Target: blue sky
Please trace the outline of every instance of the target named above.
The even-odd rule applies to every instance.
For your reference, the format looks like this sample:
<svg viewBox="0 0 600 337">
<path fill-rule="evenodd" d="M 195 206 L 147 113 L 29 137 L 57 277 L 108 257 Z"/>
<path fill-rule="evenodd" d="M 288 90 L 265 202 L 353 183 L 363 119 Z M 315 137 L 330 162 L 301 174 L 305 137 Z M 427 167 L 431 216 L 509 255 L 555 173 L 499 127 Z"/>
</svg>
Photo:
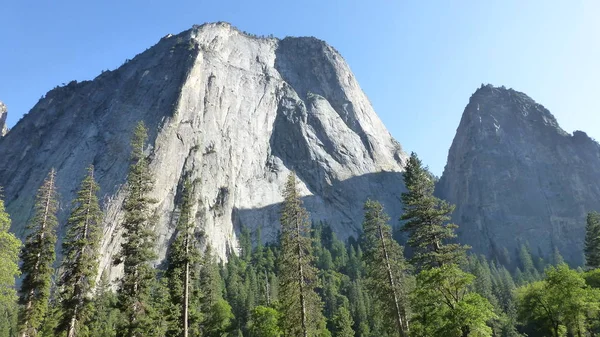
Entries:
<svg viewBox="0 0 600 337">
<path fill-rule="evenodd" d="M 409 151 L 416 151 L 437 175 L 442 173 L 449 147 L 469 97 L 483 83 L 504 85 L 526 93 L 551 111 L 566 131 L 583 130 L 596 139 L 600 138 L 600 1 L 595 0 L 461 1 L 348 0 L 256 1 L 141 1 L 137 0 L 117 1 L 6 1 L 0 3 L 0 99 L 8 105 L 10 127 L 51 88 L 70 81 L 92 79 L 104 69 L 113 69 L 155 43 L 167 33 L 176 33 L 205 22 L 227 21 L 241 29 L 258 35 L 293 36 L 316 36 L 334 46 L 346 59 L 377 112 L 392 134 Z"/>
</svg>

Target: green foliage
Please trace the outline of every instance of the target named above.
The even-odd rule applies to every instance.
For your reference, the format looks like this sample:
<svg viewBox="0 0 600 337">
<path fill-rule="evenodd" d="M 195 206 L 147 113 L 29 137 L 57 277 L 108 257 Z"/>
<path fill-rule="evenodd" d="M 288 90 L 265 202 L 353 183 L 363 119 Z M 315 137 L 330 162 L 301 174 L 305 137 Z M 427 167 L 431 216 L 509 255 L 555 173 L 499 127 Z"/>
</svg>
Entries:
<svg viewBox="0 0 600 337">
<path fill-rule="evenodd" d="M 586 285 L 585 280 L 581 274 L 569 268 L 565 263 L 556 267 L 549 267 L 546 272 L 546 276 L 544 280 L 525 285 L 517 289 L 518 309 L 518 317 L 523 324 L 530 324 L 538 333 L 555 337 L 563 336 L 567 333 L 572 336 L 583 336 L 588 330 L 598 313 L 600 302 L 600 292 Z"/>
<path fill-rule="evenodd" d="M 449 264 L 443 266 L 421 271 L 417 277 L 417 286 L 412 295 L 412 306 L 414 313 L 412 324 L 412 336 L 445 337 L 455 337 L 469 336 L 476 337 L 492 336 L 492 330 L 488 324 L 493 319 L 497 317 L 490 302 L 480 295 L 469 290 L 475 277 L 463 271 L 455 265 Z"/>
<path fill-rule="evenodd" d="M 212 337 L 216 337 L 227 336 L 231 332 L 232 324 L 234 317 L 231 307 L 228 302 L 223 299 L 220 299 L 212 305 L 209 312 L 205 313 L 206 318 L 203 324 L 204 327 L 203 332 L 203 336 Z"/>
<path fill-rule="evenodd" d="M 365 253 L 363 258 L 367 267 L 367 273 L 369 288 L 377 301 L 379 312 L 386 321 L 387 330 L 391 336 L 397 333 L 401 336 L 407 336 L 409 328 L 409 301 L 408 296 L 413 286 L 413 281 L 408 272 L 408 267 L 403 255 L 402 248 L 392 237 L 392 230 L 388 224 L 389 218 L 385 213 L 381 204 L 375 201 L 367 200 L 364 207 L 365 211 L 365 219 L 363 223 L 363 245 Z"/>
<path fill-rule="evenodd" d="M 127 189 L 128 193 L 124 202 L 125 218 L 122 226 L 124 230 L 121 250 L 115 258 L 115 264 L 123 264 L 123 276 L 120 281 L 118 290 L 119 306 L 124 315 L 124 320 L 119 333 L 129 336 L 145 336 L 150 335 L 151 322 L 149 320 L 151 287 L 156 273 L 150 263 L 156 256 L 154 252 L 155 236 L 153 229 L 153 217 L 151 206 L 155 201 L 149 196 L 154 184 L 148 161 L 144 153 L 144 146 L 147 139 L 147 130 L 141 121 L 135 129 L 131 144 L 132 148 L 131 163 L 127 180 Z"/>
<path fill-rule="evenodd" d="M 200 290 L 195 281 L 199 277 L 198 273 L 201 256 L 195 233 L 195 225 L 193 221 L 191 211 L 194 201 L 191 181 L 186 180 L 183 185 L 180 213 L 177 224 L 175 239 L 170 248 L 167 257 L 168 266 L 165 274 L 170 300 L 170 306 L 165 314 L 168 321 L 167 336 L 178 336 L 183 332 L 189 335 L 190 326 L 194 327 L 198 325 L 201 319 L 199 310 Z"/>
<path fill-rule="evenodd" d="M 468 247 L 449 242 L 456 237 L 455 230 L 458 226 L 446 222 L 450 220 L 450 215 L 455 207 L 433 196 L 435 178 L 421 162 L 417 155 L 413 152 L 407 164 L 404 175 L 404 180 L 408 193 L 402 193 L 404 212 L 400 219 L 404 221 L 403 230 L 409 233 L 408 244 L 416 251 L 411 261 L 418 269 L 424 269 L 438 267 L 448 264 L 459 264 L 464 257 L 464 253 Z"/>
<path fill-rule="evenodd" d="M 9 301 L 0 305 L 0 336 L 16 337 L 18 333 L 18 307 L 16 301 Z"/>
<path fill-rule="evenodd" d="M 11 221 L 8 213 L 6 212 L 0 189 L 0 336 L 11 336 L 16 335 L 16 314 L 17 310 L 16 301 L 17 299 L 15 287 L 15 278 L 20 275 L 20 271 L 18 267 L 19 253 L 22 243 L 15 235 L 9 232 Z"/>
<path fill-rule="evenodd" d="M 33 218 L 27 226 L 29 233 L 26 239 L 21 255 L 22 264 L 21 271 L 25 276 L 21 285 L 19 302 L 21 306 L 19 316 L 19 333 L 29 336 L 36 336 L 46 315 L 50 295 L 51 281 L 54 271 L 53 264 L 55 260 L 56 228 L 58 221 L 56 217 L 58 206 L 56 187 L 56 171 L 52 169 L 37 192 Z"/>
<path fill-rule="evenodd" d="M 315 291 L 317 276 L 316 269 L 313 264 L 312 244 L 309 236 L 310 228 L 307 211 L 303 208 L 298 189 L 295 175 L 292 173 L 288 178 L 284 193 L 284 201 L 281 212 L 281 252 L 279 265 L 280 269 L 280 293 L 283 329 L 286 335 L 301 336 L 315 336 L 320 329 L 319 324 L 323 321 L 321 300 Z"/>
<path fill-rule="evenodd" d="M 350 314 L 349 310 L 345 307 L 341 306 L 333 317 L 334 333 L 336 337 L 354 337 L 355 333 L 353 329 L 354 322 Z"/>
<path fill-rule="evenodd" d="M 92 305 L 93 311 L 93 319 L 90 320 L 89 325 L 90 337 L 116 337 L 117 327 L 121 318 L 119 310 L 117 308 L 118 303 L 116 294 L 110 289 L 110 283 L 107 274 L 103 274 L 99 283 L 96 289 L 96 293 L 94 297 Z"/>
<path fill-rule="evenodd" d="M 248 330 L 250 337 L 279 337 L 283 335 L 279 325 L 280 313 L 276 309 L 263 306 L 256 306 L 251 312 Z"/>
<path fill-rule="evenodd" d="M 91 305 L 91 293 L 95 285 L 95 279 L 97 275 L 102 213 L 97 198 L 99 187 L 95 181 L 93 166 L 90 166 L 73 203 L 73 209 L 67 223 L 67 232 L 62 247 L 64 257 L 60 268 L 62 272 L 58 283 L 60 294 L 61 317 L 56 332 L 60 334 L 65 333 L 68 337 L 87 335 L 87 322 L 91 317 L 92 310 Z"/>
<path fill-rule="evenodd" d="M 586 262 L 586 266 L 590 269 L 595 269 L 600 268 L 600 213 L 592 212 L 587 215 L 586 224 L 586 229 L 584 251 Z"/>
</svg>

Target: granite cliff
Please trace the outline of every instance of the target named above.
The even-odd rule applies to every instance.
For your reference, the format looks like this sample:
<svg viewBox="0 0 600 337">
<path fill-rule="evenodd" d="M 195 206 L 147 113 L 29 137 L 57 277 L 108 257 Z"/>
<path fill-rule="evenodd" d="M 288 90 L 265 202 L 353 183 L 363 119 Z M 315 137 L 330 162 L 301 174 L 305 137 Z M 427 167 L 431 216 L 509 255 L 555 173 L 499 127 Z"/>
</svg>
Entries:
<svg viewBox="0 0 600 337">
<path fill-rule="evenodd" d="M 600 210 L 600 145 L 580 130 L 570 134 L 564 131 L 550 112 L 525 94 L 513 90 L 486 85 L 477 90 L 471 97 L 465 109 L 453 143 L 449 151 L 447 164 L 436 189 L 437 196 L 457 205 L 452 219 L 460 225 L 459 236 L 461 242 L 472 245 L 474 252 L 495 256 L 513 255 L 520 244 L 527 244 L 533 253 L 549 258 L 557 248 L 567 261 L 577 264 L 583 263 L 582 252 L 586 213 L 593 210 Z"/>
<path fill-rule="evenodd" d="M 73 197 L 87 165 L 94 164 L 101 189 L 102 206 L 105 211 L 101 266 L 115 274 L 119 269 L 110 268 L 111 256 L 119 249 L 125 181 L 128 167 L 129 141 L 135 124 L 142 119 L 149 128 L 151 169 L 156 175 L 156 186 L 152 196 L 157 200 L 159 256 L 164 256 L 177 219 L 177 203 L 184 178 L 189 177 L 196 182 L 194 212 L 198 228 L 221 257 L 236 246 L 236 236 L 243 224 L 252 230 L 261 225 L 264 240 L 274 239 L 277 231 L 282 187 L 288 173 L 293 169 L 300 178 L 306 207 L 311 211 L 313 220 L 327 220 L 341 238 L 357 233 L 362 221 L 362 204 L 367 197 L 375 197 L 383 202 L 393 219 L 398 219 L 403 166 L 407 156 L 381 123 L 342 56 L 326 43 L 314 38 L 259 38 L 241 32 L 225 23 L 199 25 L 177 35 L 167 35 L 156 44 L 115 70 L 104 72 L 92 81 L 73 82 L 48 92 L 0 142 L 0 183 L 3 187 L 8 210 L 13 218 L 13 229 L 20 237 L 30 216 L 36 190 L 49 170 L 56 167 L 61 207 L 59 217 L 64 224 Z"/>
<path fill-rule="evenodd" d="M 6 134 L 8 130 L 6 125 L 7 113 L 7 109 L 6 105 L 2 102 L 0 100 L 0 137 L 2 137 Z"/>
</svg>

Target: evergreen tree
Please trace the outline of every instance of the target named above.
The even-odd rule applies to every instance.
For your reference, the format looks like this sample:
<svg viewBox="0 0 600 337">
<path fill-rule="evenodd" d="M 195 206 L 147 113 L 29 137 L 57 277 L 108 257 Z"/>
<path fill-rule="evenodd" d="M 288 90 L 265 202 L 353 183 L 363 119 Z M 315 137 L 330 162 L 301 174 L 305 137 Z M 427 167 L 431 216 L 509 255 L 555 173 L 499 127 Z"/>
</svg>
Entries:
<svg viewBox="0 0 600 337">
<path fill-rule="evenodd" d="M 150 263 L 156 256 L 154 252 L 155 235 L 153 231 L 153 218 L 151 205 L 156 202 L 149 196 L 154 184 L 148 161 L 144 153 L 144 146 L 147 139 L 147 130 L 141 121 L 134 131 L 131 144 L 132 148 L 131 163 L 127 180 L 127 195 L 124 202 L 125 218 L 122 225 L 124 230 L 121 250 L 115 258 L 115 264 L 123 264 L 123 276 L 120 281 L 118 290 L 119 306 L 125 318 L 121 330 L 121 335 L 132 336 L 145 336 L 149 334 L 150 325 L 148 319 L 151 309 L 149 305 L 152 283 L 156 274 Z"/>
<path fill-rule="evenodd" d="M 219 267 L 211 251 L 211 247 L 207 246 L 201 261 L 198 283 L 203 292 L 200 292 L 199 305 L 201 316 L 201 320 L 199 326 L 202 336 L 216 337 L 220 337 L 232 329 L 232 322 L 235 318 L 231 306 L 223 297 L 223 288 L 222 279 L 219 273 Z"/>
<path fill-rule="evenodd" d="M 348 310 L 345 306 L 340 306 L 333 318 L 334 329 L 336 337 L 354 337 L 355 333 L 352 327 L 355 324 Z"/>
<path fill-rule="evenodd" d="M 281 253 L 279 266 L 280 270 L 280 285 L 282 316 L 284 332 L 290 336 L 317 336 L 320 323 L 323 319 L 321 302 L 315 290 L 317 277 L 316 269 L 313 265 L 312 244 L 309 236 L 310 226 L 308 212 L 303 208 L 298 189 L 295 174 L 291 173 L 288 178 L 283 195 L 284 199 L 281 214 Z"/>
<path fill-rule="evenodd" d="M 389 218 L 384 212 L 382 205 L 375 201 L 367 200 L 364 207 L 365 211 L 365 219 L 363 223 L 364 247 L 365 252 L 364 256 L 370 288 L 380 304 L 383 314 L 389 321 L 387 325 L 392 335 L 395 331 L 402 337 L 407 336 L 409 331 L 408 320 L 408 294 L 411 289 L 411 280 L 408 274 L 408 267 L 404 259 L 402 248 L 392 237 L 392 230 L 388 224 Z"/>
<path fill-rule="evenodd" d="M 54 272 L 53 265 L 55 260 L 56 228 L 58 221 L 56 217 L 58 206 L 56 187 L 56 174 L 53 168 L 37 192 L 33 218 L 29 223 L 27 227 L 29 234 L 26 239 L 21 255 L 22 265 L 21 269 L 25 276 L 21 285 L 19 301 L 21 305 L 19 317 L 19 333 L 21 337 L 37 336 L 40 327 L 46 314 L 50 295 L 51 281 Z"/>
<path fill-rule="evenodd" d="M 592 212 L 587 215 L 585 240 L 584 251 L 586 262 L 586 267 L 589 269 L 595 269 L 600 268 L 600 213 Z"/>
<path fill-rule="evenodd" d="M 2 190 L 0 187 L 0 336 L 12 336 L 16 334 L 15 314 L 17 309 L 16 302 L 15 278 L 20 274 L 18 266 L 20 248 L 22 243 L 15 235 L 9 232 L 11 223 L 10 217 L 5 210 L 4 202 L 2 199 Z"/>
<path fill-rule="evenodd" d="M 99 188 L 94 178 L 94 168 L 90 165 L 87 175 L 83 181 L 74 201 L 74 207 L 68 220 L 66 236 L 62 244 L 63 258 L 61 269 L 62 273 L 58 284 L 60 292 L 62 314 L 57 330 L 60 334 L 66 332 L 67 337 L 73 337 L 81 335 L 80 331 L 88 329 L 85 324 L 91 316 L 91 293 L 95 285 L 95 279 L 97 274 L 102 212 L 99 205 L 97 195 Z"/>
<path fill-rule="evenodd" d="M 199 319 L 196 308 L 193 304 L 197 302 L 198 298 L 194 280 L 197 278 L 197 266 L 200 260 L 200 254 L 194 231 L 195 227 L 192 216 L 191 211 L 193 204 L 193 196 L 192 185 L 190 181 L 186 180 L 183 187 L 179 218 L 177 223 L 176 236 L 174 241 L 170 248 L 169 255 L 167 256 L 168 266 L 166 273 L 169 283 L 170 295 L 173 303 L 177 309 L 176 330 L 171 334 L 179 336 L 179 331 L 182 331 L 184 337 L 189 336 L 190 317 L 192 318 L 191 323 L 193 325 L 198 323 Z"/>
<path fill-rule="evenodd" d="M 417 155 L 413 152 L 407 164 L 404 176 L 404 181 L 408 192 L 401 195 L 404 213 L 400 219 L 404 221 L 403 230 L 409 233 L 408 243 L 414 250 L 414 256 L 410 261 L 420 269 L 438 267 L 451 263 L 459 263 L 463 259 L 465 250 L 469 247 L 449 242 L 456 237 L 455 230 L 457 226 L 453 224 L 447 224 L 455 207 L 433 196 L 435 178 L 421 162 Z"/>
<path fill-rule="evenodd" d="M 90 337 L 115 337 L 120 314 L 117 308 L 117 298 L 115 293 L 110 288 L 110 282 L 107 274 L 103 273 L 97 287 L 96 288 L 92 306 L 94 319 L 90 320 L 89 325 Z"/>
</svg>

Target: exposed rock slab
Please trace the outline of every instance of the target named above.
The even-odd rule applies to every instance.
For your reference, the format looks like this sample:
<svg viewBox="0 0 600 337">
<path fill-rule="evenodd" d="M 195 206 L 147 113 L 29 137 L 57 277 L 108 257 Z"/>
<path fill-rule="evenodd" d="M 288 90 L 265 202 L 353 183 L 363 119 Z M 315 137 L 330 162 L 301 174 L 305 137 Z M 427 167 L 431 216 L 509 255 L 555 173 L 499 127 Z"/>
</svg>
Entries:
<svg viewBox="0 0 600 337">
<path fill-rule="evenodd" d="M 8 129 L 6 123 L 7 118 L 7 114 L 8 114 L 6 105 L 4 103 L 0 101 L 0 137 L 2 137 L 7 134 Z"/>
<path fill-rule="evenodd" d="M 343 58 L 330 45 L 313 38 L 262 39 L 243 34 L 226 23 L 200 25 L 175 36 L 168 36 L 115 71 L 103 73 L 92 81 L 73 83 L 49 92 L 0 142 L 0 185 L 4 185 L 8 211 L 12 213 L 14 230 L 21 235 L 30 216 L 35 191 L 50 168 L 55 166 L 61 201 L 60 220 L 65 220 L 71 200 L 87 165 L 95 164 L 106 216 L 102 246 L 102 268 L 109 268 L 112 255 L 118 250 L 121 238 L 122 205 L 129 153 L 129 140 L 135 124 L 142 119 L 149 126 L 151 166 L 156 178 L 154 196 L 157 200 L 159 254 L 164 255 L 176 223 L 178 194 L 185 176 L 194 180 L 196 202 L 193 210 L 198 228 L 205 232 L 208 241 L 221 256 L 236 246 L 236 236 L 242 224 L 253 229 L 261 225 L 264 240 L 274 239 L 277 233 L 282 187 L 289 172 L 294 169 L 301 181 L 305 204 L 315 220 L 327 220 L 342 239 L 355 234 L 362 222 L 362 204 L 367 197 L 380 199 L 394 218 L 398 217 L 405 154 L 380 121 Z"/>
<path fill-rule="evenodd" d="M 586 212 L 600 209 L 600 145 L 581 131 L 570 134 L 561 129 L 553 115 L 546 109 L 524 94 L 511 89 L 499 88 L 487 84 L 473 94 L 464 112 L 454 140 L 449 152 L 447 165 L 437 187 L 437 195 L 457 205 L 453 220 L 460 226 L 459 237 L 461 241 L 472 246 L 475 252 L 499 256 L 505 248 L 511 256 L 522 242 L 528 244 L 534 253 L 549 257 L 556 246 L 567 261 L 578 264 L 583 262 L 582 253 Z"/>
</svg>

